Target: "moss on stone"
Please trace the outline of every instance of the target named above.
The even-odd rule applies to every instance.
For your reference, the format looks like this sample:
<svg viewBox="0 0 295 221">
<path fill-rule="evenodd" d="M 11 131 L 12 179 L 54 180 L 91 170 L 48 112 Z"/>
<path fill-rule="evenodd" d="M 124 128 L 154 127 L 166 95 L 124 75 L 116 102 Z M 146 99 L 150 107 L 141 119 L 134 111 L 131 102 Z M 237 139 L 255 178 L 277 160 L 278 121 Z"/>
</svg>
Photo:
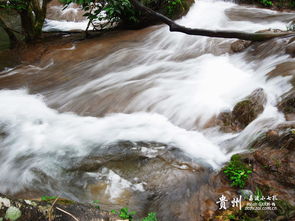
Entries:
<svg viewBox="0 0 295 221">
<path fill-rule="evenodd" d="M 235 120 L 239 123 L 242 128 L 246 127 L 249 123 L 256 119 L 256 118 L 259 114 L 263 112 L 264 109 L 263 104 L 260 103 L 252 100 L 250 99 L 246 99 L 236 104 L 232 113 Z"/>
<path fill-rule="evenodd" d="M 20 209 L 17 208 L 13 206 L 12 206 L 8 208 L 5 215 L 5 219 L 7 219 L 11 221 L 15 221 L 20 218 L 22 213 L 21 213 Z"/>
</svg>

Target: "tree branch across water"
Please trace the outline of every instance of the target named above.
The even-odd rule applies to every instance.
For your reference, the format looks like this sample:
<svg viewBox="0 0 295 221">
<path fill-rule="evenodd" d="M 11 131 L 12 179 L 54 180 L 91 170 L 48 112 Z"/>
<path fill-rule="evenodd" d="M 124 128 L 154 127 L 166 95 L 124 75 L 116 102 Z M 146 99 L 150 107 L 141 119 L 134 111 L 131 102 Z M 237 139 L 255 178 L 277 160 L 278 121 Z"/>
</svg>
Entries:
<svg viewBox="0 0 295 221">
<path fill-rule="evenodd" d="M 236 31 L 219 31 L 215 30 L 197 29 L 190 28 L 180 25 L 176 23 L 172 20 L 162 14 L 159 13 L 147 7 L 142 4 L 137 0 L 130 0 L 134 7 L 139 10 L 145 12 L 161 21 L 169 26 L 171 32 L 181 32 L 190 35 L 195 35 L 211 37 L 224 38 L 235 38 L 244 40 L 257 41 L 263 41 L 278 37 L 288 36 L 290 35 L 294 35 L 294 32 L 290 32 L 274 33 L 272 32 L 258 33 L 240 32 Z"/>
</svg>

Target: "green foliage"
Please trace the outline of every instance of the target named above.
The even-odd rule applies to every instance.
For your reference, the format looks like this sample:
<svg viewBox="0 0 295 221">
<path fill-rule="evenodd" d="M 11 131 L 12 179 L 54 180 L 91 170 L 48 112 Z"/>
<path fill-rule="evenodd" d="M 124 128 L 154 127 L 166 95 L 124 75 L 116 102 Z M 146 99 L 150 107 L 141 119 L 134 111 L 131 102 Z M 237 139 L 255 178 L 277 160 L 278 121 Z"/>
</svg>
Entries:
<svg viewBox="0 0 295 221">
<path fill-rule="evenodd" d="M 270 0 L 259 0 L 259 2 L 263 5 L 268 7 L 273 6 L 273 2 Z"/>
<path fill-rule="evenodd" d="M 241 160 L 239 155 L 233 155 L 230 162 L 228 164 L 223 170 L 224 173 L 228 178 L 231 182 L 231 186 L 243 188 L 244 187 L 250 173 L 252 173 L 252 170 L 245 165 Z"/>
<path fill-rule="evenodd" d="M 136 13 L 134 9 L 129 0 L 108 0 L 108 3 L 104 10 L 106 14 L 106 15 L 105 19 L 110 20 L 118 21 L 122 18 L 127 18 L 131 21 L 136 22 L 138 21 L 136 17 Z"/>
<path fill-rule="evenodd" d="M 235 220 L 236 218 L 237 217 L 233 214 L 229 214 L 231 215 L 228 215 L 228 219 L 231 220 Z"/>
<path fill-rule="evenodd" d="M 48 201 L 57 199 L 57 196 L 42 196 L 41 199 L 43 201 Z"/>
<path fill-rule="evenodd" d="M 59 0 L 67 7 L 71 3 L 75 3 L 80 5 L 85 12 L 84 16 L 89 20 L 89 24 L 92 24 L 94 28 L 98 26 L 101 30 L 106 27 L 110 24 L 111 26 L 116 23 L 122 21 L 126 22 L 130 24 L 134 24 L 139 23 L 140 19 L 142 15 L 142 12 L 135 9 L 129 0 Z M 143 4 L 155 10 L 158 10 L 169 17 L 172 17 L 178 13 L 187 10 L 188 4 L 183 0 L 140 0 Z"/>
<path fill-rule="evenodd" d="M 182 0 L 167 0 L 167 7 L 166 5 L 167 13 L 170 17 L 171 16 L 174 14 L 177 9 L 177 8 L 182 7 Z"/>
<path fill-rule="evenodd" d="M 157 221 L 156 214 L 157 213 L 152 212 L 147 214 L 149 215 L 141 220 L 143 221 Z"/>
<path fill-rule="evenodd" d="M 128 208 L 123 208 L 118 211 L 114 210 L 111 211 L 111 212 L 119 216 L 120 218 L 125 219 L 129 219 L 127 220 L 132 221 L 134 216 L 137 213 L 133 211 L 131 213 Z"/>
<path fill-rule="evenodd" d="M 66 5 L 64 6 L 66 7 L 71 3 L 75 3 L 81 5 L 83 10 L 86 12 L 84 15 L 95 28 L 95 22 L 102 21 L 106 21 L 105 25 L 109 24 L 113 25 L 113 24 L 122 20 L 122 19 L 126 19 L 133 22 L 137 22 L 138 21 L 136 12 L 129 0 L 61 0 L 59 1 Z M 105 27 L 102 24 L 100 28 L 101 28 Z"/>
<path fill-rule="evenodd" d="M 20 15 L 21 22 L 22 26 L 22 30 L 21 34 L 24 35 L 25 40 L 29 42 L 29 41 L 33 41 L 37 39 L 41 36 L 43 24 L 46 16 L 46 8 L 41 5 L 46 5 L 49 1 L 44 0 L 40 1 L 40 0 L 12 0 L 6 1 L 0 0 L 0 9 L 3 8 L 6 10 L 12 10 Z M 39 1 L 43 4 L 38 4 L 38 1 Z M 13 41 L 13 37 L 11 40 Z M 11 31 L 15 32 L 14 30 Z"/>
<path fill-rule="evenodd" d="M 257 187 L 256 186 L 256 190 L 254 194 L 254 201 L 257 202 L 265 202 L 265 200 L 261 200 L 261 199 L 263 196 L 263 194 L 261 190 Z M 260 200 L 255 200 L 255 198 L 258 198 Z"/>
<path fill-rule="evenodd" d="M 23 0 L 12 0 L 10 1 L 0 1 L 0 8 L 11 9 L 19 11 L 21 10 L 25 10 L 27 9 L 29 5 L 29 1 Z"/>
<path fill-rule="evenodd" d="M 295 1 L 290 1 L 289 4 L 290 9 L 291 8 L 295 8 Z"/>
<path fill-rule="evenodd" d="M 95 208 L 100 209 L 100 206 L 98 204 L 101 202 L 98 200 L 94 200 L 93 199 L 92 204 L 94 204 Z"/>
</svg>

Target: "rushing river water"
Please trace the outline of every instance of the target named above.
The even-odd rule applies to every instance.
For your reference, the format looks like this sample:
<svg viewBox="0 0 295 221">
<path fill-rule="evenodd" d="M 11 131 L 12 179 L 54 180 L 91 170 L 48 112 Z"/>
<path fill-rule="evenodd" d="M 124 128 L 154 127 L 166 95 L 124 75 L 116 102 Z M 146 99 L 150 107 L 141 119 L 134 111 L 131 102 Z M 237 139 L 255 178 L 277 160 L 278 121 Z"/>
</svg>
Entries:
<svg viewBox="0 0 295 221">
<path fill-rule="evenodd" d="M 0 110 L 0 125 L 2 133 L 0 164 L 0 191 L 14 193 L 30 191 L 63 196 L 82 201 L 99 198 L 105 204 L 130 205 L 137 209 L 148 208 L 147 202 L 151 194 L 162 196 L 157 198 L 160 207 L 152 206 L 161 216 L 162 220 L 173 220 L 164 212 L 171 204 L 171 200 L 182 200 L 187 190 L 196 191 L 198 186 L 206 181 L 200 179 L 197 173 L 186 175 L 183 180 L 182 170 L 194 171 L 198 165 L 211 169 L 218 169 L 234 153 L 244 151 L 252 141 L 264 131 L 285 120 L 283 114 L 278 112 L 276 105 L 281 95 L 291 89 L 290 77 L 279 76 L 271 78 L 267 75 L 278 65 L 292 60 L 280 47 L 286 43 L 286 39 L 272 40 L 266 43 L 255 43 L 242 53 L 230 54 L 230 46 L 235 40 L 228 40 L 185 35 L 180 33 L 170 33 L 166 26 L 157 26 L 138 31 L 124 31 L 113 36 L 81 42 L 49 52 L 37 65 L 21 65 L 12 69 L 7 69 L 1 73 Z M 229 2 L 200 0 L 195 3 L 187 15 L 177 22 L 186 26 L 210 29 L 253 31 L 271 28 L 285 30 L 288 23 L 295 18 L 294 13 L 283 13 L 237 5 Z M 233 134 L 220 132 L 217 127 L 206 128 L 207 123 L 221 112 L 232 110 L 233 106 L 257 88 L 263 88 L 268 97 L 264 112 L 241 132 Z M 68 28 L 69 22 L 48 20 L 45 30 Z M 155 159 L 160 156 L 169 162 L 169 166 Z M 71 23 L 79 28 L 84 26 L 80 23 Z M 177 199 L 170 196 L 176 194 Z M 10 90 L 4 88 L 15 88 Z"/>
</svg>

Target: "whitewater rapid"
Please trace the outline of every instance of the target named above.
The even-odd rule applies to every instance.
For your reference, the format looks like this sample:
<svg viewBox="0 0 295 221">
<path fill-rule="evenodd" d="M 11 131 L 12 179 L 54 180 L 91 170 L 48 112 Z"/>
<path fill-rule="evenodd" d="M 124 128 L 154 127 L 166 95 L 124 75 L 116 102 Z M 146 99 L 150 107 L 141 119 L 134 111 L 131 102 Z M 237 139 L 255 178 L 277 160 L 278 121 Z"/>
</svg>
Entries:
<svg viewBox="0 0 295 221">
<path fill-rule="evenodd" d="M 0 90 L 0 128 L 4 135 L 1 142 L 0 192 L 15 192 L 30 186 L 34 180 L 41 180 L 33 170 L 37 169 L 45 174 L 58 180 L 62 175 L 61 171 L 69 159 L 87 156 L 109 145 L 123 141 L 132 141 L 157 142 L 173 146 L 180 149 L 194 160 L 214 169 L 218 169 L 234 153 L 244 151 L 249 143 L 265 130 L 285 120 L 283 115 L 275 107 L 281 95 L 291 89 L 288 77 L 267 78 L 267 74 L 279 64 L 287 61 L 291 58 L 283 53 L 270 54 L 264 58 L 248 58 L 250 49 L 238 54 L 227 53 L 230 45 L 234 40 L 215 39 L 203 37 L 189 36 L 179 33 L 170 33 L 165 26 L 160 26 L 138 42 L 127 42 L 124 46 L 102 58 L 94 58 L 86 60 L 67 68 L 65 72 L 77 72 L 83 74 L 83 80 L 72 80 L 61 87 L 46 91 L 41 95 L 28 93 L 28 89 L 10 90 Z M 213 29 L 256 31 L 268 28 L 277 28 L 284 29 L 294 15 L 290 13 L 279 13 L 268 10 L 257 9 L 261 17 L 242 20 L 234 19 L 239 6 L 229 2 L 203 0 L 196 2 L 186 16 L 177 22 L 186 26 Z M 203 125 L 223 111 L 230 111 L 236 103 L 258 88 L 263 88 L 268 97 L 264 112 L 243 131 L 235 134 L 224 134 L 216 128 L 205 129 Z M 48 21 L 43 30 L 60 29 L 70 30 L 68 24 L 78 29 L 84 27 L 85 21 L 68 23 L 61 21 Z M 21 73 L 22 69 L 15 68 L 10 74 Z M 76 106 L 83 109 L 79 114 L 75 113 Z M 47 106 L 58 106 L 58 111 Z M 98 101 L 96 106 L 91 105 L 93 101 Z M 267 22 L 264 17 L 271 17 Z M 53 60 L 49 66 L 55 65 Z M 76 46 L 70 50 L 75 51 Z"/>
</svg>

